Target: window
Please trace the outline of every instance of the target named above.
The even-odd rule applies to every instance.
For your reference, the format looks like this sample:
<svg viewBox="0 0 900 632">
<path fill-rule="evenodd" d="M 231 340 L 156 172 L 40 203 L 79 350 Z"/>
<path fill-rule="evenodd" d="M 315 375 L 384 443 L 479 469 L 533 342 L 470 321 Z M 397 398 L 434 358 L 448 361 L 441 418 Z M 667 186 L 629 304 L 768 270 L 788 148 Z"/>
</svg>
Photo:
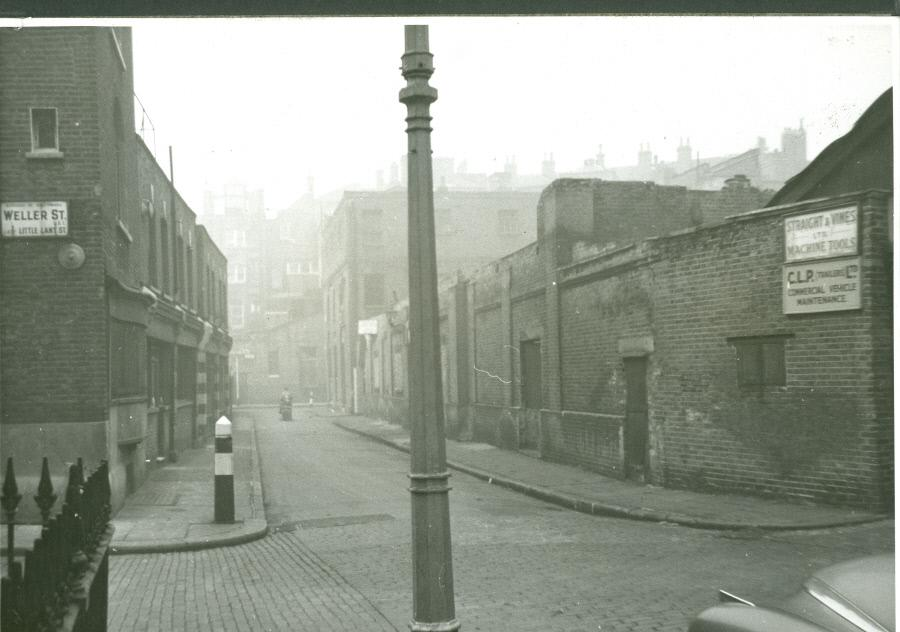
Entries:
<svg viewBox="0 0 900 632">
<path fill-rule="evenodd" d="M 31 120 L 32 152 L 59 151 L 58 131 L 57 108 L 30 108 Z"/>
<path fill-rule="evenodd" d="M 196 351 L 188 347 L 178 347 L 177 399 L 193 399 L 195 391 L 196 373 Z"/>
<path fill-rule="evenodd" d="M 383 215 L 381 209 L 363 209 L 361 213 L 359 229 L 360 245 L 376 247 L 383 245 Z"/>
<path fill-rule="evenodd" d="M 229 323 L 231 327 L 236 329 L 244 327 L 245 323 L 245 309 L 242 303 L 235 304 L 233 303 L 229 305 Z"/>
<path fill-rule="evenodd" d="M 149 238 L 148 253 L 149 281 L 151 286 L 159 287 L 159 277 L 157 261 L 157 250 L 158 246 L 157 241 L 157 230 L 155 217 L 149 216 Z"/>
<path fill-rule="evenodd" d="M 140 396 L 144 391 L 144 367 L 145 361 L 144 348 L 145 336 L 143 328 L 138 325 L 110 319 L 111 383 L 111 394 L 113 398 Z"/>
<path fill-rule="evenodd" d="M 384 294 L 384 274 L 365 274 L 363 277 L 363 291 L 364 305 L 382 307 L 385 301 Z"/>
<path fill-rule="evenodd" d="M 229 283 L 238 284 L 246 283 L 247 275 L 247 269 L 245 265 L 235 264 L 229 268 Z"/>
<path fill-rule="evenodd" d="M 303 262 L 286 262 L 286 275 L 299 275 L 303 273 Z"/>
<path fill-rule="evenodd" d="M 161 252 L 160 257 L 162 265 L 162 277 L 161 281 L 162 285 L 161 289 L 165 292 L 171 291 L 170 276 L 169 241 L 168 222 L 164 219 L 160 223 L 160 232 L 159 236 L 161 247 Z"/>
<path fill-rule="evenodd" d="M 500 209 L 497 213 L 497 229 L 499 234 L 504 235 L 513 235 L 520 231 L 519 218 L 519 212 L 515 209 Z"/>
<path fill-rule="evenodd" d="M 186 301 L 189 306 L 195 306 L 194 297 L 194 273 L 193 248 L 189 246 L 186 252 Z"/>
<path fill-rule="evenodd" d="M 112 116 L 114 129 L 115 151 L 116 196 L 116 215 L 117 219 L 121 220 L 123 216 L 122 211 L 122 199 L 123 195 L 122 170 L 121 166 L 122 158 L 122 147 L 125 137 L 123 116 L 119 99 L 114 97 Z"/>
<path fill-rule="evenodd" d="M 233 229 L 230 233 L 229 238 L 229 245 L 234 246 L 246 246 L 246 232 L 242 230 Z"/>
<path fill-rule="evenodd" d="M 739 387 L 785 386 L 786 382 L 786 376 L 784 356 L 784 342 L 787 336 L 772 336 L 768 337 L 757 337 L 733 338 L 728 341 L 735 347 L 737 362 L 737 379 Z"/>
<path fill-rule="evenodd" d="M 270 377 L 279 377 L 279 353 L 278 349 L 273 349 L 268 352 L 268 372 Z"/>
</svg>

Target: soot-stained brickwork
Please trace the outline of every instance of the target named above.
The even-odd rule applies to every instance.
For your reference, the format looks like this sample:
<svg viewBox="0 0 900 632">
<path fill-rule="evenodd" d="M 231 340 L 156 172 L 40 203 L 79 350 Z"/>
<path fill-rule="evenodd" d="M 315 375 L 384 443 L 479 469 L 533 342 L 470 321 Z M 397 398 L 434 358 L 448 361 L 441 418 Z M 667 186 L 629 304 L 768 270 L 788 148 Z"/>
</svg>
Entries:
<svg viewBox="0 0 900 632">
<path fill-rule="evenodd" d="M 176 458 L 179 451 L 200 441 L 209 417 L 228 409 L 228 375 L 223 363 L 229 348 L 225 285 L 227 262 L 175 188 L 155 156 L 135 132 L 133 69 L 130 28 L 55 27 L 0 29 L 0 200 L 3 204 L 3 236 L 0 242 L 0 457 L 14 456 L 23 491 L 36 485 L 42 456 L 49 457 L 52 476 L 62 479 L 66 463 L 81 457 L 89 469 L 108 459 L 114 509 L 142 482 L 148 462 Z M 58 234 L 32 236 L 26 214 L 49 203 L 65 214 L 67 227 Z M 196 385 L 209 386 L 201 403 Z M 19 518 L 25 521 L 37 518 L 24 509 Z M 198 367 L 210 374 L 197 375 Z"/>
<path fill-rule="evenodd" d="M 468 316 L 467 326 L 442 328 L 442 348 L 462 343 L 469 351 L 446 370 L 464 377 L 445 390 L 445 408 L 455 411 L 450 435 L 538 453 L 543 458 L 569 463 L 615 476 L 672 487 L 756 494 L 888 511 L 893 503 L 892 239 L 890 228 L 893 198 L 890 179 L 858 167 L 891 159 L 880 134 L 891 127 L 889 98 L 882 97 L 845 138 L 837 141 L 775 196 L 784 203 L 766 206 L 770 194 L 755 190 L 742 176 L 731 178 L 721 192 L 696 192 L 677 187 L 571 179 L 558 180 L 544 190 L 536 210 L 539 240 L 443 288 L 441 302 Z M 855 219 L 851 250 L 812 260 L 787 261 L 786 222 L 839 209 Z M 817 296 L 835 282 L 827 279 L 810 292 L 789 279 L 798 266 L 811 274 L 838 274 L 849 305 L 833 311 L 817 298 L 806 300 L 805 314 L 790 307 L 791 296 Z M 522 354 L 540 349 L 540 396 L 528 395 L 528 362 Z M 363 411 L 382 412 L 384 399 L 375 388 L 363 403 Z M 378 339 L 388 335 L 397 315 L 380 317 Z M 394 396 L 391 418 L 406 423 L 401 411 Z"/>
</svg>

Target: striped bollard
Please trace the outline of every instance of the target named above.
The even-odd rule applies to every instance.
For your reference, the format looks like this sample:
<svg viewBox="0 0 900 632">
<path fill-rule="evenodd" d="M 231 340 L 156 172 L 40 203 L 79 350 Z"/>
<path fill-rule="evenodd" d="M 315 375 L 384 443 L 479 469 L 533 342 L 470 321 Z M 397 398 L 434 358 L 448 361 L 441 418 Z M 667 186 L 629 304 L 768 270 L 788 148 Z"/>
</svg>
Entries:
<svg viewBox="0 0 900 632">
<path fill-rule="evenodd" d="M 233 468 L 232 423 L 223 415 L 215 424 L 215 472 L 214 509 L 215 523 L 234 523 L 234 491 Z"/>
</svg>

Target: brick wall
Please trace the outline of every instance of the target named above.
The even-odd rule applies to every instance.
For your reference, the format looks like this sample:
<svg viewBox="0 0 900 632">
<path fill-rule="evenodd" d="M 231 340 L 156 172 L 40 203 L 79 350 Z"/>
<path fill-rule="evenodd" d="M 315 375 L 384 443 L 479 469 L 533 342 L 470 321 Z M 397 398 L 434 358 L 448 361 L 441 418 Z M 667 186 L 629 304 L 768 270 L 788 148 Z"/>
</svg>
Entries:
<svg viewBox="0 0 900 632">
<path fill-rule="evenodd" d="M 663 430 L 662 481 L 673 486 L 747 490 L 876 507 L 881 501 L 878 481 L 883 480 L 883 455 L 874 436 L 883 435 L 888 420 L 875 410 L 886 405 L 887 390 L 875 395 L 872 388 L 887 381 L 873 379 L 872 360 L 884 351 L 872 343 L 889 335 L 885 319 L 887 309 L 883 289 L 885 240 L 870 229 L 863 236 L 863 310 L 787 316 L 781 310 L 781 263 L 783 259 L 783 227 L 781 215 L 763 215 L 756 219 L 719 226 L 697 236 L 685 235 L 659 241 L 659 261 L 653 265 L 656 353 L 660 365 L 651 408 L 655 426 Z M 735 352 L 727 337 L 785 334 L 786 386 L 747 390 L 736 385 Z M 861 217 L 862 226 L 883 226 L 886 208 L 865 208 Z"/>
<path fill-rule="evenodd" d="M 0 37 L 0 139 L 0 200 L 7 202 L 42 201 L 67 201 L 69 216 L 69 238 L 3 239 L 0 275 L 3 362 L 0 377 L 3 423 L 33 423 L 95 421 L 106 419 L 107 371 L 106 310 L 102 295 L 96 292 L 104 283 L 104 257 L 99 158 L 96 74 L 94 48 L 98 34 L 95 29 L 2 29 Z M 31 149 L 29 107 L 57 107 L 61 158 L 31 158 L 26 155 Z M 64 269 L 57 261 L 58 250 L 70 241 L 85 249 L 85 265 L 75 270 Z"/>
<path fill-rule="evenodd" d="M 860 204 L 863 309 L 798 315 L 783 314 L 784 216 L 821 208 L 822 201 L 735 215 L 766 196 L 745 187 L 706 197 L 670 187 L 576 181 L 548 187 L 537 210 L 542 221 L 539 241 L 479 270 L 467 279 L 468 359 L 456 358 L 463 372 L 471 369 L 469 425 L 459 436 L 513 448 L 521 446 L 524 411 L 520 409 L 520 365 L 514 349 L 523 339 L 541 338 L 543 399 L 539 451 L 541 456 L 621 477 L 625 475 L 624 434 L 627 430 L 625 357 L 645 355 L 648 413 L 647 480 L 670 487 L 745 492 L 877 509 L 886 509 L 892 496 L 892 363 L 890 197 L 882 193 L 851 194 L 827 201 L 826 206 Z M 735 338 L 779 335 L 784 342 L 785 386 L 748 387 L 738 385 Z M 629 245 L 617 241 L 590 245 L 593 231 L 602 224 L 614 238 L 641 235 L 652 238 Z M 659 229 L 686 221 L 688 225 L 659 238 L 651 236 Z M 613 216 L 617 213 L 637 218 L 635 227 Z M 445 346 L 452 344 L 450 327 L 443 330 Z M 715 223 L 691 226 L 697 219 L 712 218 Z M 654 203 L 666 219 L 653 220 Z M 616 190 L 624 197 L 614 203 Z"/>
</svg>

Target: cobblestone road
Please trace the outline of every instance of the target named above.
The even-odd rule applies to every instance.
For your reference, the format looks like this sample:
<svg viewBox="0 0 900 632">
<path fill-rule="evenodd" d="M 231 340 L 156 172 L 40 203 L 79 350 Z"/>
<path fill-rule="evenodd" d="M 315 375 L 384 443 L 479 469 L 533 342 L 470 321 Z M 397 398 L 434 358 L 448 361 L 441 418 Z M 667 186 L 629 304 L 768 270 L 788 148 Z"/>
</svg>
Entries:
<svg viewBox="0 0 900 632">
<path fill-rule="evenodd" d="M 268 519 L 274 532 L 265 539 L 242 546 L 190 553 L 111 557 L 110 630 L 405 630 L 411 611 L 409 495 L 407 489 L 408 456 L 333 427 L 327 419 L 303 417 L 293 423 L 276 422 L 274 410 L 256 415 Z M 674 526 L 595 517 L 563 510 L 454 472 L 451 506 L 457 613 L 464 630 L 553 630 L 568 631 L 685 630 L 688 618 L 714 601 L 719 586 L 764 603 L 789 593 L 815 568 L 862 554 L 893 549 L 893 522 L 811 532 L 766 534 L 711 532 Z"/>
</svg>

